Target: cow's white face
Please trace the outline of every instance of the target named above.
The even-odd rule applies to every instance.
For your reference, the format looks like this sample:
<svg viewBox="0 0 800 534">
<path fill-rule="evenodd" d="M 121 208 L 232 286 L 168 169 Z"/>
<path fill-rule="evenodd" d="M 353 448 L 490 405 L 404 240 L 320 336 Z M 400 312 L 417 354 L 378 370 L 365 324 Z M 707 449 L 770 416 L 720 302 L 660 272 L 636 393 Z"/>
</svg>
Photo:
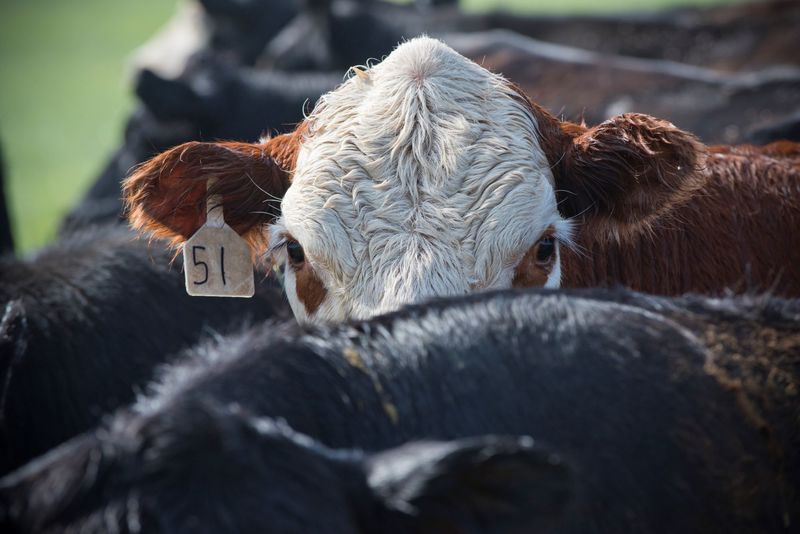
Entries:
<svg viewBox="0 0 800 534">
<path fill-rule="evenodd" d="M 274 260 L 285 267 L 285 287 L 294 312 L 300 321 L 321 321 L 368 317 L 434 296 L 457 295 L 485 289 L 510 287 L 520 268 L 539 267 L 538 285 L 557 288 L 560 282 L 559 241 L 569 240 L 569 224 L 558 213 L 550 166 L 537 140 L 536 123 L 531 111 L 505 79 L 486 70 L 436 40 L 421 37 L 401 45 L 381 63 L 351 78 L 336 90 L 322 97 L 308 120 L 291 185 L 281 203 L 281 216 L 270 228 L 270 248 Z"/>
<path fill-rule="evenodd" d="M 367 317 L 435 296 L 455 295 L 492 288 L 559 286 L 562 269 L 558 243 L 570 243 L 570 224 L 560 213 L 581 225 L 581 242 L 590 253 L 609 254 L 608 242 L 638 258 L 639 236 L 655 237 L 656 221 L 690 198 L 708 181 L 707 148 L 692 135 L 663 120 L 639 114 L 624 114 L 592 127 L 557 120 L 501 77 L 489 72 L 435 40 L 420 37 L 401 45 L 379 65 L 358 74 L 321 99 L 311 116 L 292 132 L 256 142 L 188 142 L 165 151 L 134 169 L 122 186 L 130 222 L 137 231 L 182 245 L 205 223 L 209 200 L 221 201 L 226 223 L 247 241 L 254 255 L 264 253 L 284 268 L 287 294 L 299 321 L 320 321 Z M 572 253 L 565 273 L 574 285 L 613 281 L 613 276 L 596 275 L 596 261 L 581 261 Z M 616 282 L 630 283 L 618 272 Z"/>
</svg>

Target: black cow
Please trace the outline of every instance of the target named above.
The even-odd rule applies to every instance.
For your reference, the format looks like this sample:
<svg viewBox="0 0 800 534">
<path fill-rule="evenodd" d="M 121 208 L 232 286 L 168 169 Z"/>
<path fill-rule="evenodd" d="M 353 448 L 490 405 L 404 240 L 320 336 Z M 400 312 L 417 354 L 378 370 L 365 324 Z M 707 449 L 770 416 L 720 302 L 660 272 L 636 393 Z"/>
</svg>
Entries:
<svg viewBox="0 0 800 534">
<path fill-rule="evenodd" d="M 327 533 L 370 532 L 505 532 L 519 529 L 523 518 L 528 528 L 544 526 L 566 506 L 570 490 L 570 470 L 555 456 L 525 437 L 485 436 L 459 440 L 419 442 L 369 455 L 357 450 L 333 450 L 289 428 L 283 421 L 256 417 L 233 406 L 222 406 L 212 403 L 187 403 L 146 419 L 117 419 L 113 436 L 81 436 L 4 479 L 4 500 L 0 505 L 0 525 L 7 533 L 70 530 L 85 532 L 304 532 Z M 73 500 L 54 488 L 78 491 Z M 71 518 L 55 517 L 62 506 Z M 141 463 L 136 457 L 140 454 L 149 459 Z M 46 514 L 34 517 L 34 510 Z"/>
<path fill-rule="evenodd" d="M 258 284 L 257 296 L 251 300 L 193 298 L 186 296 L 180 260 L 170 265 L 171 254 L 162 243 L 147 244 L 124 229 L 98 227 L 68 236 L 24 261 L 10 256 L 0 258 L 0 471 L 5 472 L 77 434 L 95 426 L 103 414 L 133 401 L 136 389 L 150 381 L 157 365 L 168 360 L 170 354 L 195 343 L 202 336 L 222 332 L 250 321 L 292 317 L 279 290 L 266 282 Z"/>
<path fill-rule="evenodd" d="M 165 79 L 148 70 L 143 70 L 137 78 L 135 91 L 142 104 L 131 116 L 126 127 L 124 144 L 117 150 L 85 196 L 61 223 L 61 235 L 89 225 L 122 221 L 121 182 L 135 166 L 164 150 L 189 140 L 249 139 L 290 130 L 303 119 L 304 105 L 337 86 L 342 80 L 342 73 L 280 73 L 233 67 L 210 55 L 199 54 L 193 59 L 182 76 L 174 80 Z"/>
<path fill-rule="evenodd" d="M 365 52 L 378 59 L 389 54 L 404 37 L 412 37 L 425 29 L 419 24 L 423 19 L 420 15 L 403 7 L 364 2 L 336 2 L 329 0 L 305 0 L 297 16 L 265 45 L 264 51 L 257 61 L 257 66 L 291 71 L 344 71 L 354 65 L 361 65 L 366 59 Z M 404 34 L 404 29 L 410 25 L 415 27 L 412 31 Z"/>
<path fill-rule="evenodd" d="M 7 526 L 37 532 L 71 528 L 87 532 L 143 529 L 147 531 L 416 532 L 786 532 L 800 522 L 800 437 L 797 432 L 800 373 L 800 303 L 768 298 L 705 299 L 648 297 L 627 291 L 589 291 L 480 294 L 414 307 L 366 322 L 319 328 L 265 325 L 192 351 L 190 359 L 165 374 L 150 395 L 94 433 L 82 436 L 0 483 Z M 355 447 L 376 453 L 417 439 L 440 441 L 385 454 L 401 460 L 381 466 L 376 457 L 347 451 Z M 527 438 L 486 437 L 464 442 L 462 438 L 489 434 L 534 437 L 536 446 Z M 322 443 L 325 447 L 282 426 L 274 417 Z"/>
<path fill-rule="evenodd" d="M 296 1 L 290 0 L 199 0 L 207 16 L 210 37 L 209 47 L 228 58 L 245 65 L 252 65 L 263 50 L 265 43 L 291 20 L 297 14 Z"/>
<path fill-rule="evenodd" d="M 232 66 L 220 61 L 213 55 L 199 54 L 192 59 L 185 73 L 177 80 L 165 79 L 147 70 L 140 72 L 135 85 L 136 95 L 154 116 L 164 122 L 183 121 L 191 123 L 195 129 L 194 136 L 198 139 L 211 139 L 252 138 L 267 133 L 287 131 L 303 118 L 303 106 L 308 101 L 313 102 L 322 94 L 333 89 L 342 82 L 342 73 L 287 73 L 264 71 Z"/>
</svg>

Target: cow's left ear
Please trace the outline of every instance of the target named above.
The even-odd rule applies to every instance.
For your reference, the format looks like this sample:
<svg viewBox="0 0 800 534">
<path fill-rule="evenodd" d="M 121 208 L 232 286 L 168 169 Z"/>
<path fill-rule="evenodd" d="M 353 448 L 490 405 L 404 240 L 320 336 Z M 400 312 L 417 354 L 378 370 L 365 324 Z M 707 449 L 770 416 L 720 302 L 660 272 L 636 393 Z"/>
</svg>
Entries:
<svg viewBox="0 0 800 534">
<path fill-rule="evenodd" d="M 396 511 L 408 525 L 413 532 L 537 532 L 545 529 L 559 520 L 572 495 L 572 479 L 570 469 L 554 455 L 535 444 L 531 438 L 490 435 L 447 442 L 429 442 L 415 443 L 374 455 L 368 462 L 368 484 L 388 509 Z"/>
<path fill-rule="evenodd" d="M 641 114 L 630 113 L 612 118 L 593 128 L 572 131 L 561 146 L 562 153 L 553 167 L 560 210 L 564 216 L 599 216 L 626 223 L 637 221 L 656 213 L 677 194 L 696 187 L 698 170 L 705 164 L 706 147 L 694 136 L 679 129 L 669 122 Z"/>
</svg>

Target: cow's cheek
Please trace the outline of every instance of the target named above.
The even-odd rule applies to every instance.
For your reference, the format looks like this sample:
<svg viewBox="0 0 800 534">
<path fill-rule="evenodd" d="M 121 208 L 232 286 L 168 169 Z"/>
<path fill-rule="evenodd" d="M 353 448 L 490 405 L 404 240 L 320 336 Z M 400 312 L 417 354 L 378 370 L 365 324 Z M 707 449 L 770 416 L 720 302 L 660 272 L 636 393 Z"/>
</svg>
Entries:
<svg viewBox="0 0 800 534">
<path fill-rule="evenodd" d="M 302 306 L 307 317 L 313 317 L 326 297 L 327 291 L 322 282 L 309 262 L 305 262 L 301 268 L 293 271 L 297 299 Z"/>
<path fill-rule="evenodd" d="M 304 306 L 298 298 L 296 283 L 296 273 L 291 267 L 287 266 L 285 270 L 283 281 L 284 289 L 289 303 L 295 317 L 299 323 L 305 323 L 309 321 L 309 319 Z"/>
</svg>

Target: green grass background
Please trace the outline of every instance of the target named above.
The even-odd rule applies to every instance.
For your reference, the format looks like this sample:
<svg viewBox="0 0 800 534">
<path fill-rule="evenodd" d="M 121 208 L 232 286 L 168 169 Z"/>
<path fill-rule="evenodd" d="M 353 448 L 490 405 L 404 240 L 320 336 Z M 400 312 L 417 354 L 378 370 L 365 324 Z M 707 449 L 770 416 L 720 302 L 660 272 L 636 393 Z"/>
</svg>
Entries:
<svg viewBox="0 0 800 534">
<path fill-rule="evenodd" d="M 125 118 L 133 103 L 125 68 L 127 56 L 139 45 L 146 41 L 174 12 L 176 0 L 0 0 L 0 138 L 6 166 L 6 185 L 17 249 L 27 251 L 42 245 L 54 237 L 58 221 L 88 187 L 114 148 L 121 140 Z M 475 10 L 497 7 L 524 12 L 568 13 L 605 11 L 650 10 L 685 4 L 703 5 L 727 2 L 731 0 L 461 0 L 465 8 Z"/>
</svg>

